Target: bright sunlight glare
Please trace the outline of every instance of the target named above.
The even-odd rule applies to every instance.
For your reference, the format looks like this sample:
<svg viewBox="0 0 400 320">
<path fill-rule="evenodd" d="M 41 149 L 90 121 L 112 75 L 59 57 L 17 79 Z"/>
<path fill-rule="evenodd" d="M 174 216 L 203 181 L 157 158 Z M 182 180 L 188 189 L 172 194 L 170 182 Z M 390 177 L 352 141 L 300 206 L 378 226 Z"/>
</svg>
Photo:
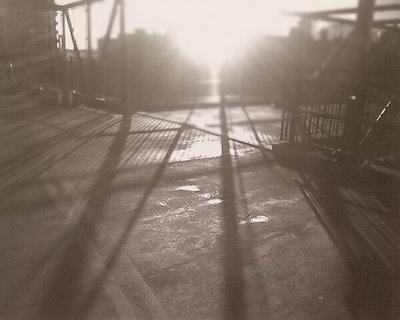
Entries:
<svg viewBox="0 0 400 320">
<path fill-rule="evenodd" d="M 216 68 L 228 59 L 232 59 L 240 55 L 241 51 L 245 49 L 253 36 L 259 33 L 263 30 L 268 30 L 275 33 L 284 32 L 276 21 L 276 8 L 272 5 L 273 1 L 269 6 L 269 14 L 262 17 L 262 13 L 253 6 L 249 5 L 249 1 L 244 0 L 238 1 L 220 0 L 218 1 L 207 0 L 194 2 L 186 7 L 187 11 L 179 15 L 181 20 L 180 22 L 171 22 L 170 26 L 176 35 L 179 47 L 191 57 L 212 67 Z"/>
<path fill-rule="evenodd" d="M 291 27 L 296 26 L 296 19 L 281 13 L 285 11 L 296 10 L 316 10 L 349 5 L 356 1 L 342 0 L 328 0 L 317 2 L 313 0 L 208 0 L 125 0 L 126 6 L 126 32 L 133 32 L 135 28 L 142 28 L 152 32 L 170 32 L 175 36 L 182 51 L 195 60 L 215 68 L 225 61 L 239 56 L 253 36 L 263 33 L 282 35 L 286 35 Z M 113 1 L 108 0 L 93 4 L 93 38 L 98 39 L 104 36 Z M 84 13 L 84 8 L 72 10 L 71 15 L 81 49 L 86 47 L 85 36 L 86 27 Z M 58 4 L 69 4 L 72 0 L 56 0 Z M 114 37 L 118 34 L 118 23 L 114 29 Z M 96 43 L 92 44 L 96 47 Z"/>
</svg>

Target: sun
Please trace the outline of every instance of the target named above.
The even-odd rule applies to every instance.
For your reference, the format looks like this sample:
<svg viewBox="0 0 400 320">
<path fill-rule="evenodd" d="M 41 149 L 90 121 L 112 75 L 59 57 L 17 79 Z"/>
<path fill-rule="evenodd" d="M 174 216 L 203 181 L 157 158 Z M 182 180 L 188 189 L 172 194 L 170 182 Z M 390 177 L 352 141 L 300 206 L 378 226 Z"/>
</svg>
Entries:
<svg viewBox="0 0 400 320">
<path fill-rule="evenodd" d="M 219 67 L 226 61 L 238 58 L 250 43 L 252 38 L 261 33 L 286 34 L 292 22 L 288 21 L 284 15 L 278 13 L 286 8 L 282 5 L 290 0 L 273 1 L 265 0 L 125 0 L 126 6 L 126 32 L 133 32 L 137 27 L 154 32 L 165 32 L 172 31 L 181 50 L 189 57 L 214 69 Z M 92 17 L 93 47 L 96 48 L 98 39 L 104 36 L 112 6 L 114 0 L 104 0 L 92 4 Z M 86 48 L 86 41 L 85 6 L 71 10 L 71 18 L 76 31 L 75 35 L 80 48 Z M 59 4 L 73 3 L 73 0 L 55 0 Z M 114 27 L 113 37 L 118 37 L 118 25 Z M 67 36 L 67 46 L 72 47 L 71 40 Z"/>
<path fill-rule="evenodd" d="M 196 2 L 197 6 L 188 6 L 186 12 L 181 12 L 180 22 L 177 15 L 175 22 L 171 24 L 177 37 L 178 45 L 187 55 L 201 63 L 208 65 L 212 69 L 218 68 L 225 62 L 239 57 L 250 41 L 255 32 L 252 30 L 253 24 L 242 15 L 247 10 L 244 1 L 228 1 L 222 0 Z"/>
<path fill-rule="evenodd" d="M 175 3 L 176 6 L 171 8 L 171 14 L 166 22 L 177 37 L 178 45 L 189 56 L 198 61 L 206 64 L 211 68 L 220 67 L 224 62 L 240 58 L 253 39 L 261 34 L 287 34 L 293 21 L 289 21 L 281 12 L 283 8 L 282 2 L 259 0 L 176 0 L 169 3 Z"/>
<path fill-rule="evenodd" d="M 216 30 L 199 29 L 195 28 L 186 30 L 177 34 L 177 41 L 180 48 L 187 56 L 202 64 L 206 65 L 212 69 L 217 69 L 225 62 L 239 57 L 241 53 L 246 47 L 250 40 L 250 36 L 246 35 L 242 35 L 224 32 L 220 32 Z"/>
</svg>

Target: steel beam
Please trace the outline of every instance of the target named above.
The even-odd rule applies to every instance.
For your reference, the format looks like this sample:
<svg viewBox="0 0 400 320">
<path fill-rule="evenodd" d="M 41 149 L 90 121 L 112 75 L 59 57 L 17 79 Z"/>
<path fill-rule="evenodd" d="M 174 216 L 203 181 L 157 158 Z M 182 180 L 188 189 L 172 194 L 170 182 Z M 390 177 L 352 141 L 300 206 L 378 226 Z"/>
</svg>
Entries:
<svg viewBox="0 0 400 320">
<path fill-rule="evenodd" d="M 103 62 L 102 73 L 102 79 L 103 91 L 105 95 L 105 98 L 107 101 L 108 97 L 108 81 L 109 79 L 107 75 L 108 67 L 107 58 L 106 60 L 108 46 L 111 35 L 113 28 L 115 19 L 117 12 L 118 6 L 120 2 L 120 0 L 114 0 L 113 6 L 109 20 L 106 33 L 104 37 L 104 42 L 101 48 L 97 49 L 100 51 L 99 57 L 101 62 L 102 60 Z"/>
<path fill-rule="evenodd" d="M 88 57 L 90 61 L 91 61 L 93 57 L 92 46 L 92 28 L 91 11 L 91 7 L 92 1 L 90 0 L 86 0 L 86 6 L 87 34 L 87 39 Z"/>
<path fill-rule="evenodd" d="M 334 15 L 357 14 L 359 8 L 347 8 L 345 9 L 339 9 L 322 11 L 310 12 L 288 12 L 288 14 L 306 18 L 324 21 L 355 26 L 357 24 L 357 20 L 348 19 L 341 17 L 334 16 Z M 400 19 L 393 19 L 377 20 L 372 22 L 372 28 L 384 29 L 391 28 L 388 26 L 395 24 L 400 24 Z M 379 12 L 400 10 L 400 4 L 392 4 L 386 5 L 374 6 L 373 12 Z"/>
<path fill-rule="evenodd" d="M 326 16 L 335 15 L 353 14 L 357 14 L 357 13 L 359 9 L 358 7 L 354 7 L 352 8 L 337 9 L 309 12 L 289 12 L 289 14 L 307 17 L 312 18 L 322 18 Z M 389 11 L 393 11 L 400 10 L 400 4 L 390 4 L 388 5 L 379 5 L 374 7 L 374 11 L 376 12 Z"/>
<path fill-rule="evenodd" d="M 314 73 L 313 72 L 312 79 L 313 81 L 317 80 L 327 69 L 335 60 L 343 50 L 347 48 L 350 42 L 354 37 L 355 33 L 355 29 L 354 28 L 351 32 L 341 44 L 325 59 Z"/>
<path fill-rule="evenodd" d="M 91 9 L 92 1 L 90 0 L 86 0 L 86 15 L 87 37 L 87 41 L 88 59 L 87 72 L 87 76 L 88 80 L 93 78 L 93 60 L 92 39 L 92 13 Z M 92 95 L 94 87 L 93 85 L 94 81 L 90 80 L 87 84 L 88 88 L 88 93 Z"/>
<path fill-rule="evenodd" d="M 101 53 L 100 57 L 105 57 L 107 50 L 110 37 L 113 29 L 115 18 L 117 13 L 118 5 L 120 4 L 121 0 L 114 0 L 114 2 L 107 29 L 106 33 L 104 37 L 104 41 L 103 46 L 101 49 Z"/>
<path fill-rule="evenodd" d="M 85 79 L 84 70 L 79 48 L 75 37 L 74 32 L 73 26 L 71 20 L 68 9 L 66 9 L 65 11 L 64 9 L 66 19 L 70 33 L 71 38 L 73 43 L 74 52 L 77 58 L 78 62 L 79 69 L 81 77 L 82 92 L 83 91 L 85 90 Z"/>
<path fill-rule="evenodd" d="M 361 140 L 363 127 L 362 124 L 363 116 L 367 100 L 368 80 L 368 62 L 370 53 L 371 37 L 375 0 L 359 0 L 357 16 L 356 35 L 354 45 L 358 59 L 354 61 L 357 74 L 355 92 L 355 100 L 347 108 L 346 122 L 344 130 L 344 140 L 346 144 L 345 148 L 353 152 L 358 152 L 358 146 Z"/>
<path fill-rule="evenodd" d="M 357 22 L 356 20 L 345 19 L 331 16 L 322 16 L 314 17 L 304 16 L 300 14 L 301 17 L 323 21 L 335 23 L 348 25 L 351 26 L 356 26 Z M 386 29 L 390 28 L 390 25 L 399 24 L 400 24 L 400 19 L 398 18 L 396 19 L 391 19 L 379 20 L 373 21 L 372 26 L 373 28 L 380 29 Z"/>
<path fill-rule="evenodd" d="M 121 44 L 120 48 L 121 62 L 120 60 L 121 66 L 121 100 L 123 104 L 125 111 L 127 111 L 128 104 L 128 100 L 127 93 L 128 93 L 127 86 L 128 81 L 127 76 L 127 64 L 126 43 L 125 20 L 125 0 L 120 0 L 120 38 Z"/>
<path fill-rule="evenodd" d="M 69 9 L 72 9 L 76 7 L 85 5 L 86 4 L 88 0 L 85 0 L 77 1 L 64 5 L 50 4 L 37 4 L 35 0 L 32 0 L 31 3 L 26 3 L 29 2 L 24 0 L 22 1 L 8 2 L 7 4 L 1 3 L 0 4 L 0 8 L 9 9 L 26 9 L 28 4 L 28 6 L 29 10 L 50 11 L 61 11 Z M 89 1 L 93 3 L 96 2 L 104 1 L 102 0 L 89 0 Z"/>
<path fill-rule="evenodd" d="M 67 68 L 68 65 L 67 60 L 67 54 L 66 41 L 67 27 L 66 16 L 64 11 L 61 11 L 62 17 L 62 30 L 63 34 L 62 39 L 62 47 L 63 67 L 63 86 L 67 87 L 67 77 L 68 73 Z"/>
<path fill-rule="evenodd" d="M 62 10 L 71 9 L 79 6 L 83 6 L 88 4 L 88 2 L 91 3 L 103 1 L 104 0 L 83 0 L 79 1 L 76 1 L 69 4 L 63 5 L 55 5 L 56 9 L 58 10 Z"/>
</svg>

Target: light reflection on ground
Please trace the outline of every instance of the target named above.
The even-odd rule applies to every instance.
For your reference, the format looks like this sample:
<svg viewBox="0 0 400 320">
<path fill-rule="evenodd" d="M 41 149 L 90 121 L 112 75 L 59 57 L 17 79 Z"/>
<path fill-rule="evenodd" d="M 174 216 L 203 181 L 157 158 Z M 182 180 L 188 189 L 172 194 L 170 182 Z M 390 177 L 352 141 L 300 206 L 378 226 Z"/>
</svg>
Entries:
<svg viewBox="0 0 400 320">
<path fill-rule="evenodd" d="M 185 185 L 187 186 L 182 186 L 175 189 L 177 191 L 182 191 L 197 192 L 201 190 L 197 187 L 198 186 L 193 185 Z"/>
<path fill-rule="evenodd" d="M 221 156 L 221 145 L 218 140 L 212 141 L 214 140 L 205 140 L 201 137 L 199 137 L 199 141 L 193 141 L 191 145 L 187 146 L 187 148 L 183 150 L 176 150 L 172 153 L 171 158 L 171 162 L 178 161 L 187 161 L 195 159 L 204 159 L 217 157 Z"/>
<path fill-rule="evenodd" d="M 239 225 L 244 225 L 249 223 L 253 224 L 257 223 L 261 223 L 268 222 L 270 218 L 265 216 L 259 215 L 253 218 L 247 219 L 249 220 L 244 220 L 239 223 Z"/>
</svg>

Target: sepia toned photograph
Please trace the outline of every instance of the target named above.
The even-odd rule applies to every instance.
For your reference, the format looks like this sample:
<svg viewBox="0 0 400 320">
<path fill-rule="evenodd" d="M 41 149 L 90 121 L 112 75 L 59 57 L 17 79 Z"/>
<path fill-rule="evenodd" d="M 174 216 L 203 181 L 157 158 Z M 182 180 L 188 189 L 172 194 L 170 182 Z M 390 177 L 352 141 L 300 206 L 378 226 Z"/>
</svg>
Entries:
<svg viewBox="0 0 400 320">
<path fill-rule="evenodd" d="M 400 320 L 400 0 L 0 0 L 0 320 Z"/>
</svg>

